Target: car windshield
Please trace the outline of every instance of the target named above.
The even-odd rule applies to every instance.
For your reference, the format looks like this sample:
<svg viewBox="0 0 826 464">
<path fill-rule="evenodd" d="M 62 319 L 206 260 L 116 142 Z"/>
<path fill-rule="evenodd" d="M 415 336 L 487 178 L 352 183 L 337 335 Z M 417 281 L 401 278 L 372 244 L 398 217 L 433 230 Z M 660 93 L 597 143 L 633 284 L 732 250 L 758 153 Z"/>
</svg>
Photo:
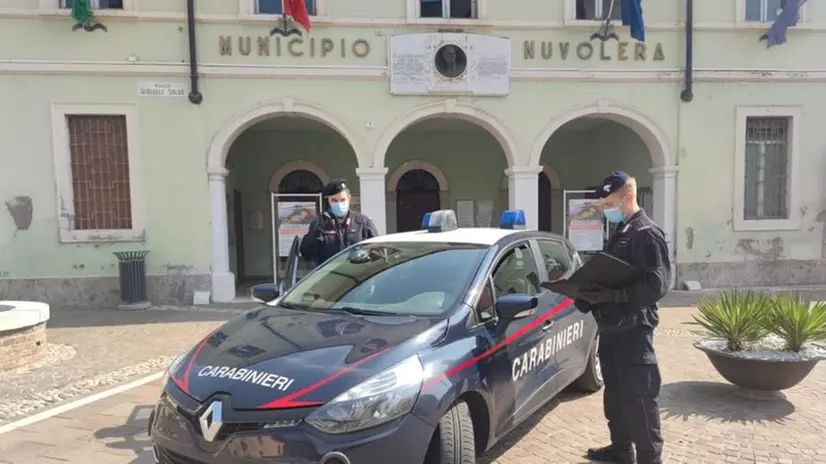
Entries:
<svg viewBox="0 0 826 464">
<path fill-rule="evenodd" d="M 341 310 L 359 314 L 388 314 L 435 316 L 445 313 L 462 297 L 488 248 L 480 245 L 445 243 L 392 243 L 359 244 L 324 264 L 284 295 L 278 304 L 288 308 L 302 309 Z"/>
</svg>

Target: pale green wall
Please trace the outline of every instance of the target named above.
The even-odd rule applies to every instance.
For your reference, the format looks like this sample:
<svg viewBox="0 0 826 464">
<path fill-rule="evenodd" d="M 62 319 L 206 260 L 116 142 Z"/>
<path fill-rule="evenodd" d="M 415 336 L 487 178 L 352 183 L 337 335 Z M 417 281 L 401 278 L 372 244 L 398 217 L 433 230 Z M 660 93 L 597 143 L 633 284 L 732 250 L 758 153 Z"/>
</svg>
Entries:
<svg viewBox="0 0 826 464">
<path fill-rule="evenodd" d="M 237 114 L 262 103 L 288 97 L 313 104 L 340 118 L 357 135 L 359 164 L 370 167 L 378 138 L 397 118 L 426 103 L 441 101 L 442 97 L 394 97 L 389 94 L 386 78 L 302 79 L 207 77 L 201 80 L 205 101 L 198 107 L 183 99 L 140 99 L 135 92 L 139 82 L 170 81 L 188 85 L 186 70 L 176 67 L 187 60 L 186 29 L 182 13 L 157 19 L 103 18 L 110 32 L 72 32 L 69 17 L 33 16 L 39 0 L 0 0 L 0 58 L 41 63 L 76 62 L 76 70 L 47 75 L 5 74 L 0 61 L 0 196 L 4 202 L 19 194 L 33 197 L 34 222 L 28 231 L 15 231 L 9 214 L 0 213 L 0 278 L 115 275 L 113 250 L 134 248 L 139 244 L 58 244 L 50 117 L 51 103 L 114 103 L 138 105 L 145 196 L 150 273 L 180 272 L 207 273 L 211 264 L 209 195 L 206 172 L 206 154 L 215 134 Z M 823 225 L 815 219 L 824 207 L 823 175 L 826 134 L 820 127 L 826 118 L 826 92 L 822 83 L 784 82 L 710 82 L 697 78 L 693 103 L 680 103 L 681 81 L 636 82 L 512 80 L 510 95 L 504 98 L 456 97 L 496 117 L 510 130 L 518 149 L 518 162 L 524 165 L 539 134 L 550 120 L 602 98 L 619 102 L 654 120 L 679 163 L 677 256 L 679 262 L 718 262 L 747 260 L 736 248 L 742 240 L 783 238 L 785 259 L 819 259 L 823 254 Z M 800 105 L 804 108 L 799 186 L 805 213 L 800 231 L 733 232 L 731 222 L 735 109 L 736 105 Z M 370 41 L 372 52 L 368 58 L 302 57 L 219 56 L 219 36 L 266 36 L 273 23 L 236 19 L 237 3 L 227 0 L 198 0 L 198 7 L 205 19 L 198 27 L 199 57 L 202 66 L 255 65 L 265 69 L 272 65 L 387 66 L 387 36 L 400 33 L 437 30 L 437 26 L 404 24 L 404 1 L 327 2 L 330 16 L 388 20 L 375 26 L 316 24 L 312 37 Z M 523 60 L 523 40 L 583 41 L 594 31 L 592 26 L 531 25 L 531 21 L 562 21 L 562 3 L 539 0 L 507 3 L 493 0 L 490 5 L 491 19 L 530 21 L 522 25 L 468 27 L 467 31 L 508 36 L 513 42 L 513 69 L 681 69 L 683 33 L 673 25 L 682 18 L 678 2 L 647 2 L 648 43 L 663 42 L 665 61 Z M 695 66 L 699 69 L 825 69 L 823 54 L 826 2 L 808 2 L 811 24 L 792 32 L 788 44 L 768 50 L 757 40 L 762 28 L 734 27 L 734 6 L 720 8 L 720 0 L 696 0 L 696 21 L 705 23 L 695 34 Z M 592 171 L 572 173 L 569 164 L 586 156 L 605 156 L 605 169 L 622 167 L 651 182 L 639 142 L 611 142 L 606 138 L 589 138 L 602 146 L 563 150 L 578 155 L 542 156 L 564 178 L 590 182 L 602 172 L 593 159 L 585 163 Z M 504 159 L 487 152 L 494 144 L 474 151 L 474 156 L 486 156 L 485 190 L 473 191 L 460 171 L 461 156 L 438 159 L 456 192 L 451 197 L 487 195 L 501 182 Z M 84 62 L 124 63 L 131 54 L 139 58 L 132 76 L 83 75 Z M 139 0 L 141 11 L 183 13 L 184 0 Z M 327 171 L 356 180 L 352 154 L 346 160 L 324 161 Z M 405 151 L 421 159 L 433 154 L 408 147 Z M 391 169 L 403 161 L 391 153 L 385 165 Z M 269 172 L 252 172 L 264 180 L 277 165 L 272 158 Z M 689 250 L 685 231 L 691 227 L 695 238 Z M 253 188 L 264 194 L 266 184 Z"/>
</svg>

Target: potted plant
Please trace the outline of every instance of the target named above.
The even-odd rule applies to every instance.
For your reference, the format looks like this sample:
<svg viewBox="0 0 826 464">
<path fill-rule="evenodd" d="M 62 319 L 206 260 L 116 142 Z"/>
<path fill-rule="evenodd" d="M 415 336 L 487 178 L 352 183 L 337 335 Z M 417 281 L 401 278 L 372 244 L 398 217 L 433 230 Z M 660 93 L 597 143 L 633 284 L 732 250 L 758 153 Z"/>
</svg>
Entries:
<svg viewBox="0 0 826 464">
<path fill-rule="evenodd" d="M 801 382 L 813 369 L 819 360 L 826 359 L 826 347 L 818 343 L 826 340 L 826 304 L 812 302 L 792 293 L 773 296 L 747 291 L 735 291 L 723 292 L 719 297 L 701 300 L 698 306 L 698 313 L 690 323 L 700 327 L 700 333 L 706 337 L 696 342 L 694 346 L 704 352 L 720 375 L 733 384 L 743 388 L 767 391 L 777 391 L 790 388 Z"/>
</svg>

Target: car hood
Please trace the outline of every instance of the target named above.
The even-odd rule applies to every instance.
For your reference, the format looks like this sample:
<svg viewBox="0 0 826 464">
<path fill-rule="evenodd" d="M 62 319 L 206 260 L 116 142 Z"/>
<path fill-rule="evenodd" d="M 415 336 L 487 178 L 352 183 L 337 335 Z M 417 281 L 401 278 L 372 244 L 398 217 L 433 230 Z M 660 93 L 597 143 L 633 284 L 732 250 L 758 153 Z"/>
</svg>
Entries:
<svg viewBox="0 0 826 464">
<path fill-rule="evenodd" d="M 444 335 L 447 325 L 443 319 L 393 316 L 360 316 L 338 311 L 304 311 L 265 307 L 236 317 L 214 331 L 188 353 L 170 375 L 173 382 L 188 395 L 202 402 L 219 393 L 228 395 L 233 409 L 270 409 L 315 406 L 322 404 L 387 368 L 392 366 L 433 343 Z"/>
</svg>

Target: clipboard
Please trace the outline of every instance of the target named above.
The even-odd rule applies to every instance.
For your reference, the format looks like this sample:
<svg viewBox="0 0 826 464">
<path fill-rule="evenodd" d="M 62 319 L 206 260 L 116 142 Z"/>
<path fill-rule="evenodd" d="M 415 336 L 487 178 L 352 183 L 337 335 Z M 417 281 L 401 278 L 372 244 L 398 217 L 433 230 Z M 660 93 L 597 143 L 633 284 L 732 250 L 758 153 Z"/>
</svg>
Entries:
<svg viewBox="0 0 826 464">
<path fill-rule="evenodd" d="M 604 252 L 600 252 L 595 255 L 569 278 L 540 283 L 541 287 L 578 300 L 580 289 L 600 287 L 611 288 L 622 288 L 627 286 L 642 277 L 643 273 L 638 269 L 629 263 Z"/>
</svg>

